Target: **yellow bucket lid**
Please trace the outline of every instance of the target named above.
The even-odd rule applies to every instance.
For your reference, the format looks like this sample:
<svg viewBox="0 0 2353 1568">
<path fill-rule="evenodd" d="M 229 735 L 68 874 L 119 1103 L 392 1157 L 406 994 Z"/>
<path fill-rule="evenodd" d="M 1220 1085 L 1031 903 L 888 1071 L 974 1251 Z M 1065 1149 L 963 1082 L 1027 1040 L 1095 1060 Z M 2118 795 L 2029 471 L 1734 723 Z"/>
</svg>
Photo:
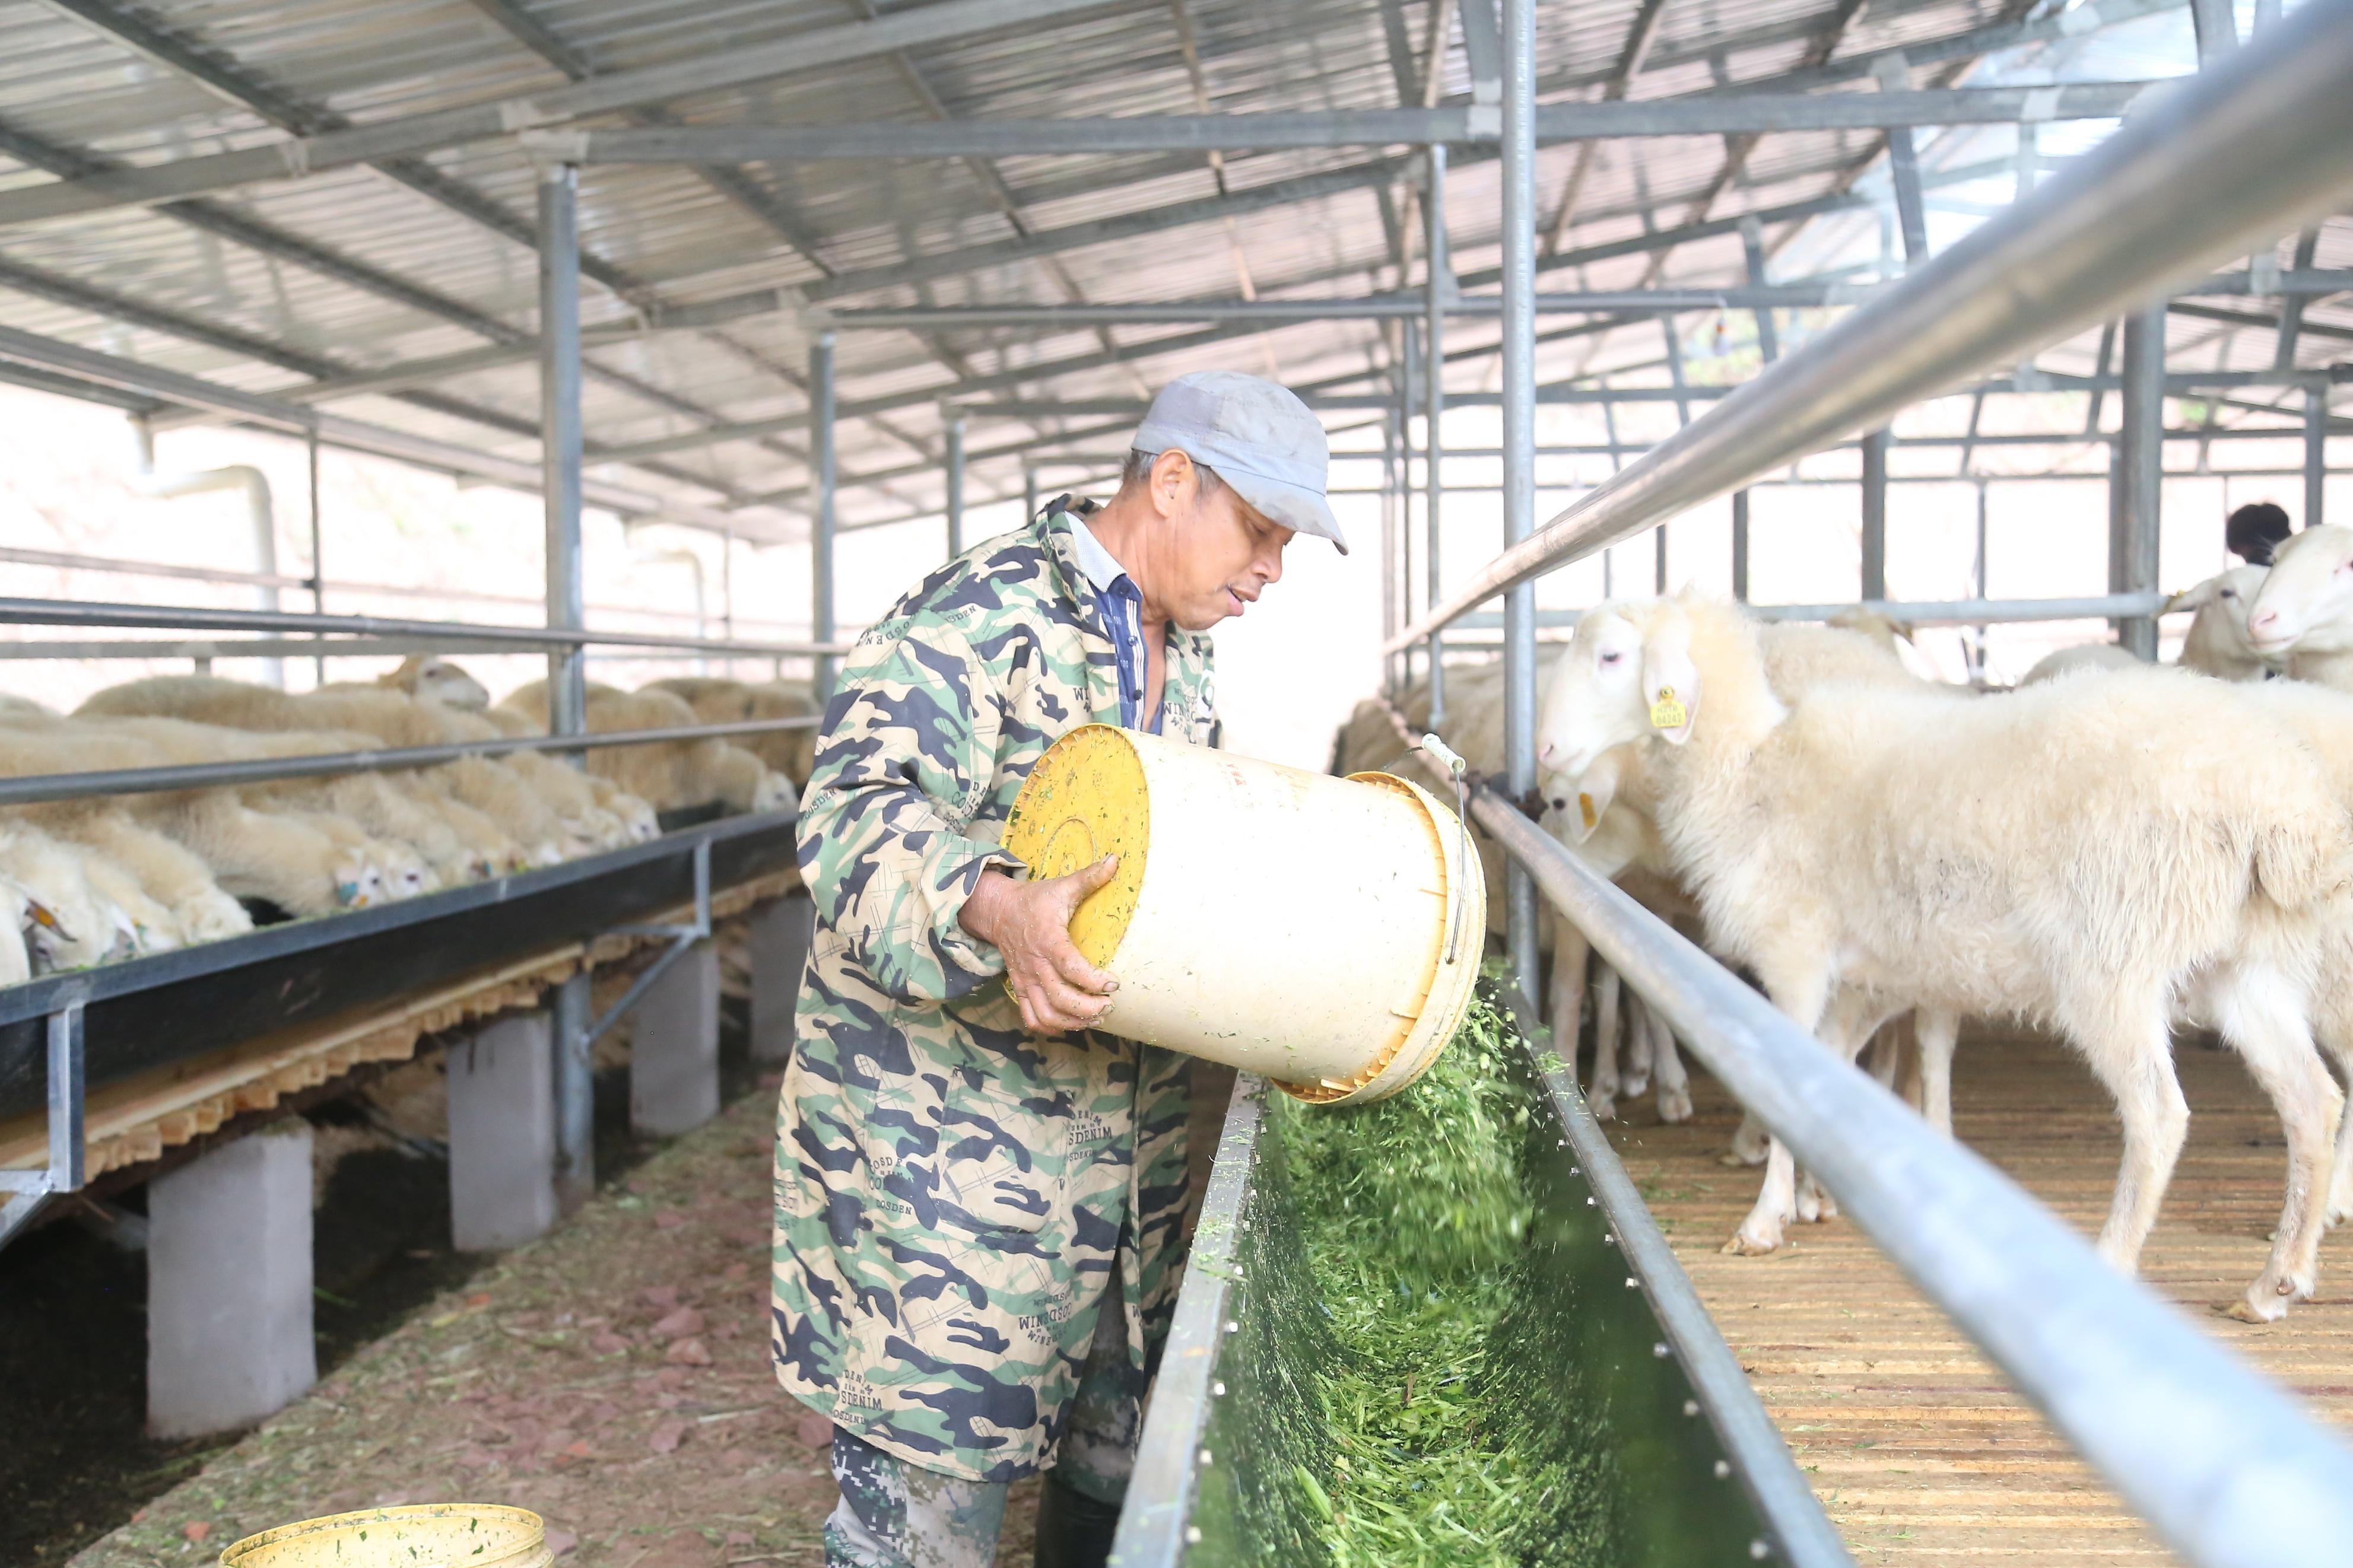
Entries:
<svg viewBox="0 0 2353 1568">
<path fill-rule="evenodd" d="M 1145 873 L 1150 837 L 1149 797 L 1144 767 L 1125 732 L 1113 726 L 1089 723 L 1060 737 L 1036 762 L 1008 816 L 1001 846 L 1026 864 L 1035 880 L 1071 874 L 1115 853 L 1120 862 L 1113 879 L 1080 903 L 1069 928 L 1073 943 L 1092 965 L 1109 967 L 1135 914 Z"/>
<path fill-rule="evenodd" d="M 544 1542 L 544 1521 L 533 1511 L 501 1504 L 394 1505 L 290 1523 L 238 1540 L 221 1552 L 220 1568 L 543 1568 L 552 1559 Z"/>
</svg>

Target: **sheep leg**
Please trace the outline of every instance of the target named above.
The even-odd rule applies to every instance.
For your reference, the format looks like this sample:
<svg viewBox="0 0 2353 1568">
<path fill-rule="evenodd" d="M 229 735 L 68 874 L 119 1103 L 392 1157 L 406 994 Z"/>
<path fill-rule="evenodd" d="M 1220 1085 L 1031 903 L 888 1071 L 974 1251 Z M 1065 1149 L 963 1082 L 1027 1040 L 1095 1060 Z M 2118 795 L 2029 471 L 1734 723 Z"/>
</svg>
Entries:
<svg viewBox="0 0 2353 1568">
<path fill-rule="evenodd" d="M 2124 1135 L 2124 1150 L 2110 1211 L 2096 1245 L 2101 1257 L 2121 1273 L 2132 1276 L 2185 1139 L 2189 1112 L 2172 1064 L 2162 989 L 2153 984 L 2138 994 L 2112 996 L 2105 1018 L 2094 1013 L 2068 1033 L 2082 1045 L 2090 1066 L 2116 1099 Z"/>
<path fill-rule="evenodd" d="M 1728 1167 L 1760 1165 L 1766 1162 L 1768 1153 L 1769 1135 L 1763 1123 L 1751 1112 L 1744 1110 L 1743 1118 L 1731 1141 L 1729 1152 L 1718 1157 L 1718 1163 Z"/>
<path fill-rule="evenodd" d="M 1921 1112 L 1933 1128 L 1948 1138 L 1952 1135 L 1951 1067 L 1960 1020 L 1956 1013 L 1923 1008 L 1915 1014 L 1914 1034 L 1917 1053 Z"/>
<path fill-rule="evenodd" d="M 1886 1034 L 1893 1014 L 1873 1010 L 1874 1005 L 1864 992 L 1842 992 L 1820 1031 L 1823 1041 L 1852 1066 L 1863 1047 Z M 1796 1216 L 1804 1223 L 1818 1223 L 1839 1215 L 1836 1201 L 1809 1171 L 1800 1173 L 1795 1195 Z"/>
<path fill-rule="evenodd" d="M 1651 1026 L 1651 1011 L 1639 995 L 1629 992 L 1626 1001 L 1630 1015 L 1623 1080 L 1624 1092 L 1630 1100 L 1638 1099 L 1648 1091 L 1653 1065 Z"/>
<path fill-rule="evenodd" d="M 2333 1228 L 2353 1215 L 2353 1090 L 2348 1090 L 2348 1100 L 2339 1118 L 2329 1195 L 2324 1218 L 2326 1225 Z M 2339 1079 L 2353 1087 L 2353 1042 L 2332 1036 L 2327 1042 Z"/>
<path fill-rule="evenodd" d="M 1782 1243 L 1787 1226 L 1796 1215 L 1796 1173 L 1793 1155 L 1777 1136 L 1769 1141 L 1765 1177 L 1757 1200 L 1723 1250 L 1733 1255 L 1759 1256 L 1777 1250 Z M 1820 1026 L 1839 1034 L 1838 1019 L 1824 1017 L 1829 998 L 1827 975 L 1803 975 L 1777 984 L 1768 976 L 1766 989 L 1784 1013 L 1804 1031 L 1811 1034 Z M 1853 1054 L 1841 1039 L 1837 1046 L 1850 1061 Z"/>
<path fill-rule="evenodd" d="M 1554 923 L 1554 961 L 1549 993 L 1549 1016 L 1554 1050 L 1566 1061 L 1574 1064 L 1581 1020 L 1581 1006 L 1590 946 L 1581 931 L 1568 920 L 1556 917 Z"/>
<path fill-rule="evenodd" d="M 1689 1121 L 1694 1110 L 1685 1067 L 1681 1058 L 1675 1038 L 1666 1021 L 1654 1011 L 1651 1014 L 1653 1029 L 1652 1052 L 1658 1085 L 1658 1110 L 1662 1122 L 1679 1123 Z"/>
<path fill-rule="evenodd" d="M 1608 1121 L 1615 1118 L 1615 1101 L 1621 1087 L 1618 1058 L 1622 980 L 1616 971 L 1605 963 L 1599 965 L 1596 1010 L 1596 1042 L 1594 1072 L 1587 1096 L 1590 1110 L 1598 1121 Z"/>
<path fill-rule="evenodd" d="M 2324 1196 L 2330 1185 L 2331 1145 L 2344 1100 L 2311 1043 L 2298 1000 L 2287 987 L 2262 977 L 2249 977 L 2228 985 L 2218 998 L 2218 1024 L 2278 1111 L 2288 1143 L 2288 1171 L 2284 1207 L 2266 1268 L 2228 1313 L 2246 1322 L 2272 1321 L 2284 1315 L 2293 1301 L 2311 1299 L 2316 1287 L 2317 1247 L 2324 1227 Z"/>
</svg>

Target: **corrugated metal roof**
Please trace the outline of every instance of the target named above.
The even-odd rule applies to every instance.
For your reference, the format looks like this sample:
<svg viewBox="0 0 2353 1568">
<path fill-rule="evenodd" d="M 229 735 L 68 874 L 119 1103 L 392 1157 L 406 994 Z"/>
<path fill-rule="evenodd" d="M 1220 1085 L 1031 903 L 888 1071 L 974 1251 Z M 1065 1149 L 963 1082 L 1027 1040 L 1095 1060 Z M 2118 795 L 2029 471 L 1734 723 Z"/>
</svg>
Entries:
<svg viewBox="0 0 2353 1568">
<path fill-rule="evenodd" d="M 837 162 L 729 171 L 596 166 L 580 181 L 588 326 L 626 326 L 643 310 L 807 287 L 831 306 L 1146 301 L 1234 296 L 1351 295 L 1399 285 L 1391 227 L 1419 222 L 1396 150 L 1328 149 L 1229 155 L 1218 170 L 1201 154 Z M 405 165 L 341 169 L 155 210 L 120 209 L 1 232 L 0 301 L 6 324 L 259 392 L 300 387 L 313 372 L 374 371 L 527 339 L 535 310 L 534 169 L 512 142 L 444 148 Z M 824 0 L 302 0 L 0 1 L 1 190 L 110 163 L 150 164 L 283 141 L 282 123 L 312 132 L 556 89 L 573 79 L 721 55 L 915 6 Z M 1111 0 L 1086 12 L 592 118 L 590 127 L 1197 113 L 1393 108 L 1420 80 L 1431 1 L 1180 0 L 1200 64 L 1198 89 L 1172 0 Z M 1271 364 L 1294 383 L 1369 391 L 1389 352 L 1382 328 L 1338 321 L 1216 331 L 1168 326 L 843 331 L 839 347 L 840 469 L 849 478 L 938 460 L 941 397 L 982 387 L 1019 398 L 1129 398 L 1186 368 Z M 1670 0 L 1631 98 L 1653 98 L 1762 82 L 1830 60 L 1946 39 L 2023 15 L 2037 0 Z M 652 332 L 593 348 L 585 405 L 593 450 L 797 415 L 810 330 L 786 309 L 700 331 Z M 1765 136 L 1726 189 L 1723 137 L 1606 142 L 1585 181 L 1566 250 L 1872 185 L 1881 138 L 1850 131 Z M 536 367 L 521 353 L 500 364 L 333 405 L 397 427 L 528 457 Z M 631 482 L 709 507 L 800 487 L 807 433 L 794 428 L 681 448 L 626 468 Z M 2107 79 L 2187 68 L 2179 13 L 1995 59 L 1991 80 Z M 1640 0 L 1540 7 L 1538 79 L 1546 98 L 1594 98 L 1622 59 Z M 1496 258 L 1497 170 L 1487 149 L 1461 149 L 1449 191 L 1457 267 L 1475 273 Z M 1543 343 L 1543 376 L 1659 364 L 1660 329 L 1647 322 Z M 1789 245 L 1793 225 L 1768 231 L 1780 276 L 1870 260 L 1879 220 L 1869 211 Z M 2255 325 L 2180 320 L 2174 344 L 2198 368 L 2268 365 L 2272 332 Z M 1155 225 L 1160 210 L 1330 174 L 1345 188 L 1219 220 Z M 938 504 L 928 471 L 845 491 L 840 514 L 852 524 Z M 1744 268 L 1736 236 L 1677 247 L 1660 282 L 1735 282 Z M 1923 140 L 1932 169 L 2000 158 L 2015 142 L 1999 126 Z M 1652 269 L 1639 253 L 1546 275 L 1546 287 L 1631 288 Z M 985 420 L 976 447 L 1103 419 Z M 1540 153 L 1539 211 L 1548 229 L 1575 150 Z M 743 510 L 747 534 L 799 533 L 798 501 Z M 1441 100 L 1468 100 L 1471 68 L 1457 32 L 1442 58 Z M 156 32 L 206 63 L 208 83 L 122 34 Z M 981 493 L 1018 490 L 1018 458 L 984 458 L 974 470 Z M 1082 244 L 1034 239 L 1113 219 L 1134 231 Z M 2353 263 L 2353 225 L 2324 235 L 2318 266 Z M 561 43 L 552 60 L 497 18 L 505 9 Z M 2052 352 L 2053 368 L 2090 369 L 2095 337 Z M 2353 321 L 2345 307 L 2316 302 L 2306 319 L 2322 331 Z M 2337 357 L 2342 341 L 2310 336 L 2303 363 Z M 1453 342 L 1493 342 L 1491 323 L 1461 322 Z M 1392 19 L 1412 53 L 1391 57 Z M 1919 85 L 1958 79 L 1940 64 Z"/>
</svg>

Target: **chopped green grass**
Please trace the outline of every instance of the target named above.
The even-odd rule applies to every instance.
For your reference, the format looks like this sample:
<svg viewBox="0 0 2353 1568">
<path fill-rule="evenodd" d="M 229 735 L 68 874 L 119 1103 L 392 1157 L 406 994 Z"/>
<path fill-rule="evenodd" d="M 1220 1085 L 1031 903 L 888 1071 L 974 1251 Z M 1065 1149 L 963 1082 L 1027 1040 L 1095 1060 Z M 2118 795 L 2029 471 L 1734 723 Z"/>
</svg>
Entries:
<svg viewBox="0 0 2353 1568">
<path fill-rule="evenodd" d="M 1546 1353 L 1514 1303 L 1538 1284 L 1521 1268 L 1533 1215 L 1523 1161 L 1533 1111 L 1513 1072 L 1520 1040 L 1508 1017 L 1482 995 L 1440 1059 L 1408 1091 L 1368 1106 L 1330 1109 L 1285 1104 L 1274 1116 L 1310 1277 L 1335 1351 L 1320 1358 L 1309 1382 L 1323 1417 L 1324 1471 L 1299 1461 L 1288 1478 L 1303 1519 L 1335 1568 L 1505 1567 L 1606 1563 L 1609 1531 L 1599 1459 L 1560 1436 L 1579 1426 L 1529 1411 L 1525 1357 Z"/>
</svg>

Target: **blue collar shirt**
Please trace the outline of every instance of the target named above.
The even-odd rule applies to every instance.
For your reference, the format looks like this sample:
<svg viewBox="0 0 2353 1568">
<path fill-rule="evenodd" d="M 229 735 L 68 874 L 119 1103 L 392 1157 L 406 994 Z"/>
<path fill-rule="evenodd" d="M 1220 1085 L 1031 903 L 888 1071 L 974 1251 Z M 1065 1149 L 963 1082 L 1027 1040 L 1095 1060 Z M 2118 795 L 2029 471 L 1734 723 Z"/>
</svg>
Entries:
<svg viewBox="0 0 2353 1568">
<path fill-rule="evenodd" d="M 1099 541 L 1081 516 L 1071 510 L 1071 533 L 1081 567 L 1095 592 L 1097 612 L 1113 648 L 1117 664 L 1123 728 L 1145 729 L 1139 721 L 1145 702 L 1147 659 L 1142 634 L 1142 602 L 1140 591 L 1122 565 Z M 1159 733 L 1166 703 L 1155 704 L 1149 732 Z"/>
</svg>

